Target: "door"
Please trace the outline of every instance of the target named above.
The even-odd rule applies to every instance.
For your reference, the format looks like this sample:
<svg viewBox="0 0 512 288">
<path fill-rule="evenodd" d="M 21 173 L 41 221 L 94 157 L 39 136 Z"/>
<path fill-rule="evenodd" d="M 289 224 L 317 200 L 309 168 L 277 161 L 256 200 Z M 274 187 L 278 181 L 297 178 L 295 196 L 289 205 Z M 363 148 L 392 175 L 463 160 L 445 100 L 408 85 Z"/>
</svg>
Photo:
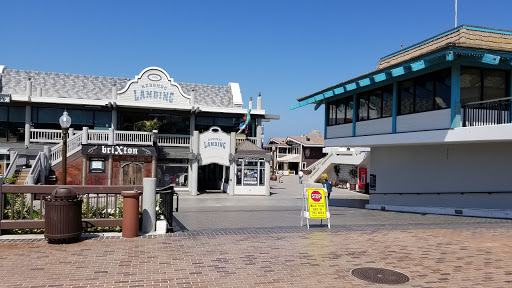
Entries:
<svg viewBox="0 0 512 288">
<path fill-rule="evenodd" d="M 142 185 L 143 175 L 143 171 L 144 163 L 138 162 L 122 162 L 121 164 L 120 177 L 120 184 L 123 185 Z"/>
</svg>

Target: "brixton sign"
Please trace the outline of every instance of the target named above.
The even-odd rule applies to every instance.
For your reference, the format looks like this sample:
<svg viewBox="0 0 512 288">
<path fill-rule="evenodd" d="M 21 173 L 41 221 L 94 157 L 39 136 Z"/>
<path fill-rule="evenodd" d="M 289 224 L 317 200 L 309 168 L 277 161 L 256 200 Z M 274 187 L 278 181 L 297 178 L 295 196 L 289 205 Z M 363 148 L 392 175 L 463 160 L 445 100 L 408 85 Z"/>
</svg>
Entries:
<svg viewBox="0 0 512 288">
<path fill-rule="evenodd" d="M 136 147 L 132 146 L 112 145 L 82 145 L 82 154 L 89 155 L 121 155 L 134 156 L 138 155 L 143 156 L 149 156 L 156 155 L 156 150 L 152 147 Z"/>
</svg>

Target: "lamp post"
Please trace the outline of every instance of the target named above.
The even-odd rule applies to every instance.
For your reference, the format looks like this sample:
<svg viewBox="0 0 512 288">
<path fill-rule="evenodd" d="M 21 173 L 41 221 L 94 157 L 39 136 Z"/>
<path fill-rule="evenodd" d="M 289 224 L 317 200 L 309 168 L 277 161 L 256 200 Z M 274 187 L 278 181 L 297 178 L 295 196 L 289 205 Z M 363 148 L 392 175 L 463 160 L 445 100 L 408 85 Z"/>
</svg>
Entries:
<svg viewBox="0 0 512 288">
<path fill-rule="evenodd" d="M 59 122 L 62 128 L 62 179 L 63 179 L 61 184 L 66 185 L 67 180 L 66 182 L 67 160 L 67 138 L 68 130 L 71 124 L 71 119 L 66 111 L 64 111 L 62 116 L 59 118 Z"/>
</svg>

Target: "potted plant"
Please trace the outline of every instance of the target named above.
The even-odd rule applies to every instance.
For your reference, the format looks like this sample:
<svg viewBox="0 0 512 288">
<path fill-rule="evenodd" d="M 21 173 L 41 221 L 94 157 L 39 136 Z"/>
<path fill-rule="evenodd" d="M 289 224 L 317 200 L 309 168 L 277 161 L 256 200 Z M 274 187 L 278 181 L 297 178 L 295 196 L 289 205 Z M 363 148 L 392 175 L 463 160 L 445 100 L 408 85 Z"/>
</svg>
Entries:
<svg viewBox="0 0 512 288">
<path fill-rule="evenodd" d="M 276 181 L 277 179 L 277 175 L 275 173 L 275 169 L 273 168 L 271 168 L 271 172 L 270 179 L 272 181 Z"/>
<path fill-rule="evenodd" d="M 350 190 L 355 191 L 356 189 L 356 180 L 358 176 L 357 166 L 353 166 L 349 171 L 349 175 L 351 179 L 350 184 Z"/>
</svg>

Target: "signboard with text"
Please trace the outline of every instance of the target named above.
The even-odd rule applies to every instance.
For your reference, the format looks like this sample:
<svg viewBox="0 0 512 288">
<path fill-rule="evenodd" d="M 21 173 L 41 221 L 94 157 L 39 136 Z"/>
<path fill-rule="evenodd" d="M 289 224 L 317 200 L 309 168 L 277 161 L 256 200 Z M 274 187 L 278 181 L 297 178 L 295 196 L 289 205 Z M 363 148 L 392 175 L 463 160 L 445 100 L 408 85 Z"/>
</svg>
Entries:
<svg viewBox="0 0 512 288">
<path fill-rule="evenodd" d="M 173 105 L 186 105 L 190 104 L 190 96 L 185 95 L 181 87 L 170 78 L 166 71 L 157 67 L 149 67 L 142 71 L 135 79 L 130 81 L 123 90 L 118 92 L 118 100 L 124 100 L 137 103 L 157 104 L 166 106 Z"/>
<path fill-rule="evenodd" d="M 307 189 L 308 200 L 308 204 L 309 218 L 326 219 L 327 217 L 327 203 L 325 199 L 326 193 L 324 189 L 318 189 L 312 188 L 314 189 Z"/>
<path fill-rule="evenodd" d="M 200 153 L 199 165 L 205 165 L 209 164 L 214 163 L 226 166 L 230 166 L 229 160 L 229 156 L 231 148 L 230 142 L 231 138 L 229 134 L 225 133 L 219 128 L 214 126 L 208 131 L 200 134 L 199 139 L 199 155 Z"/>
</svg>

